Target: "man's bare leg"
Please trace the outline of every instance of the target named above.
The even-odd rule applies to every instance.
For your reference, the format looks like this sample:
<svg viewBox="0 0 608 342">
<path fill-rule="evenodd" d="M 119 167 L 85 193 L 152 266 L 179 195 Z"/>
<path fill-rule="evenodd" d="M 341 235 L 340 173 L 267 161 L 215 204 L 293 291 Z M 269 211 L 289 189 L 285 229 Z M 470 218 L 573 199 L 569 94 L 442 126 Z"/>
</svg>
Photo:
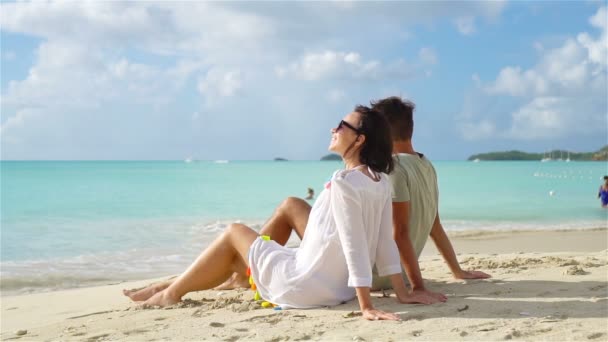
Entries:
<svg viewBox="0 0 608 342">
<path fill-rule="evenodd" d="M 310 213 L 311 207 L 307 202 L 299 198 L 289 197 L 278 206 L 272 216 L 264 225 L 260 232 L 260 235 L 268 235 L 276 242 L 284 246 L 290 238 L 292 231 L 295 231 L 299 238 L 303 238 Z M 250 287 L 246 273 L 239 273 L 235 272 L 226 282 L 215 288 L 217 290 L 226 290 L 238 288 L 248 288 Z"/>
</svg>

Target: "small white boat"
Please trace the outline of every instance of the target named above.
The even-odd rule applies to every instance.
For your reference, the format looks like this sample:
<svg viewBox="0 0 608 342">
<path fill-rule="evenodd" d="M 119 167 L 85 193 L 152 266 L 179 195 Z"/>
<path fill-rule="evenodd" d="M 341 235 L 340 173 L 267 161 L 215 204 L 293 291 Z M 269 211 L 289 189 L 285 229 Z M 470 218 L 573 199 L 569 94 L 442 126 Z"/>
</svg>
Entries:
<svg viewBox="0 0 608 342">
<path fill-rule="evenodd" d="M 225 164 L 230 162 L 227 160 L 215 160 L 214 163 L 219 164 Z"/>
<path fill-rule="evenodd" d="M 539 161 L 544 162 L 548 162 L 552 160 L 552 158 L 551 157 L 547 157 L 546 153 L 544 153 L 543 158 Z"/>
<path fill-rule="evenodd" d="M 183 161 L 186 163 L 190 163 L 194 160 L 190 157 L 187 158 Z"/>
<path fill-rule="evenodd" d="M 480 160 L 481 159 L 477 158 L 472 161 L 476 163 L 480 162 Z"/>
</svg>

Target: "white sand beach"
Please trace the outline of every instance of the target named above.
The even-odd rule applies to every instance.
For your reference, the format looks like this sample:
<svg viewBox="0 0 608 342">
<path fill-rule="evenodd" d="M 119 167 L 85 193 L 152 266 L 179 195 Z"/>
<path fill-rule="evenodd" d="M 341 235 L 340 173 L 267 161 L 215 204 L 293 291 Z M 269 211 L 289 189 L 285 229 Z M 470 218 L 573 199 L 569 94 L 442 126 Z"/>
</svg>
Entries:
<svg viewBox="0 0 608 342">
<path fill-rule="evenodd" d="M 356 300 L 335 307 L 310 310 L 292 310 L 278 311 L 260 308 L 253 300 L 253 291 L 204 291 L 188 295 L 183 303 L 172 308 L 142 310 L 120 293 L 122 289 L 143 286 L 154 280 L 146 280 L 95 287 L 6 297 L 1 297 L 1 339 L 30 341 L 69 340 L 101 341 L 106 340 L 185 341 L 198 340 L 235 341 L 282 341 L 327 340 L 345 341 L 456 340 L 547 340 L 608 341 L 608 232 L 605 228 L 594 230 L 460 233 L 451 235 L 462 267 L 478 269 L 493 274 L 490 280 L 455 281 L 430 242 L 421 259 L 422 272 L 430 289 L 446 293 L 449 298 L 447 303 L 428 306 L 397 304 L 394 296 L 384 298 L 381 292 L 374 295 L 374 303 L 378 308 L 399 313 L 403 320 L 399 322 L 380 321 L 372 322 L 358 318 Z"/>
</svg>

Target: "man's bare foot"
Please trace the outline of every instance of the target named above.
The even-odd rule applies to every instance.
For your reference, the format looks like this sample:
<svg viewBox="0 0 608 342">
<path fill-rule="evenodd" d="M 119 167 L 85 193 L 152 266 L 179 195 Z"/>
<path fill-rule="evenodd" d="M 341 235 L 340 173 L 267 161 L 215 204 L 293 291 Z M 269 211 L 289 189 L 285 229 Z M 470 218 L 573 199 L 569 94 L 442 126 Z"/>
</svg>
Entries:
<svg viewBox="0 0 608 342">
<path fill-rule="evenodd" d="M 250 286 L 249 282 L 248 281 L 248 277 L 235 272 L 232 276 L 223 283 L 220 285 L 214 288 L 214 290 L 230 290 L 240 288 L 249 288 Z"/>
<path fill-rule="evenodd" d="M 168 284 L 164 283 L 160 283 L 156 284 L 153 284 L 143 288 L 129 290 L 125 289 L 123 290 L 123 294 L 128 297 L 133 301 L 138 302 L 147 300 L 157 293 L 163 290 L 169 286 Z"/>
<path fill-rule="evenodd" d="M 181 299 L 170 296 L 169 291 L 160 291 L 144 302 L 142 305 L 143 308 L 148 308 L 158 306 L 163 307 L 173 305 L 181 301 Z"/>
</svg>

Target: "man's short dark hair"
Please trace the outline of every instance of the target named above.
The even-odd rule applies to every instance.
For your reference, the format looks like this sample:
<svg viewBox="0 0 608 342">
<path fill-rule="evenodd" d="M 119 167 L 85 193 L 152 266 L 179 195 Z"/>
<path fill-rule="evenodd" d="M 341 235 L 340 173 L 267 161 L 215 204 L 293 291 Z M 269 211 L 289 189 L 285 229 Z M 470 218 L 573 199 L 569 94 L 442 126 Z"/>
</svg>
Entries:
<svg viewBox="0 0 608 342">
<path fill-rule="evenodd" d="M 387 119 L 391 128 L 392 140 L 395 141 L 403 141 L 410 140 L 412 137 L 414 124 L 413 121 L 413 113 L 416 105 L 410 101 L 399 98 L 401 97 L 393 96 L 387 98 L 371 102 L 372 109 L 377 111 L 384 115 Z"/>
<path fill-rule="evenodd" d="M 603 178 L 604 180 L 608 180 L 608 176 L 604 176 Z"/>
</svg>

